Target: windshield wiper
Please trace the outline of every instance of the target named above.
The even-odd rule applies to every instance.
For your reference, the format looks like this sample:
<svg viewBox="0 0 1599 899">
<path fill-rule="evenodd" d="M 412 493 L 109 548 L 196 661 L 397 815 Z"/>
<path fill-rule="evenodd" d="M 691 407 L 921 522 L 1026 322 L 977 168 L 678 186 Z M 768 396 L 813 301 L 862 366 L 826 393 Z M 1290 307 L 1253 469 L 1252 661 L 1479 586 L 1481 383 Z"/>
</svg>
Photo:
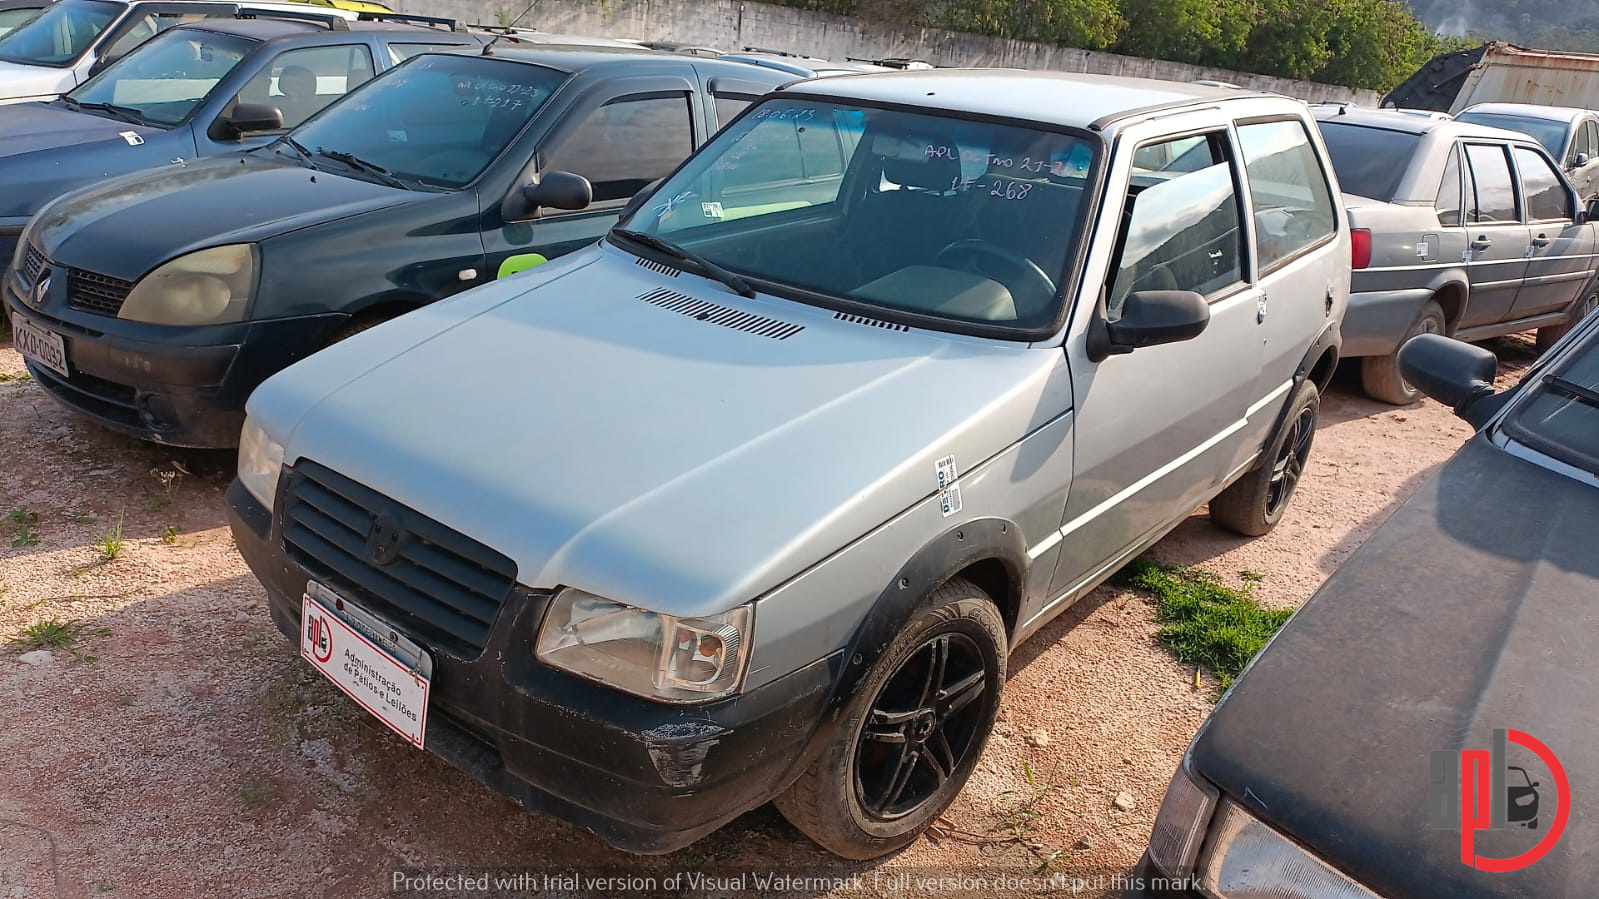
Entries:
<svg viewBox="0 0 1599 899">
<path fill-rule="evenodd" d="M 342 163 L 356 170 L 371 173 L 390 186 L 410 190 L 409 186 L 387 169 L 373 163 L 361 159 L 353 154 L 319 147 L 314 153 Z"/>
<path fill-rule="evenodd" d="M 147 124 L 142 111 L 134 108 L 107 103 L 90 102 L 86 103 L 64 95 L 62 99 L 73 108 L 80 110 L 92 110 L 106 112 L 125 121 L 136 124 Z"/>
<path fill-rule="evenodd" d="M 722 283 L 739 295 L 748 298 L 755 298 L 755 291 L 745 279 L 698 254 L 653 234 L 629 229 L 613 228 L 611 234 L 653 249 L 690 264 L 707 276 Z"/>
<path fill-rule="evenodd" d="M 312 154 L 308 149 L 291 137 L 286 135 L 280 139 L 309 163 Z"/>
<path fill-rule="evenodd" d="M 1546 379 L 1545 385 L 1555 392 L 1566 396 L 1583 405 L 1599 409 L 1599 392 L 1562 377 L 1554 376 Z"/>
</svg>

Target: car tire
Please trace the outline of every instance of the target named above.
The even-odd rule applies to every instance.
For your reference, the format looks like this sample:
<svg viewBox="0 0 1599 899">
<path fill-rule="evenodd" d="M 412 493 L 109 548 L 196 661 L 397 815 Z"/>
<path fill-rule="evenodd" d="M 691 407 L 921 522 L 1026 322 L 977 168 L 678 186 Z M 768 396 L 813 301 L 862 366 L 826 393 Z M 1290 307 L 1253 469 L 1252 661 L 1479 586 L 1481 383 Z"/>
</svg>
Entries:
<svg viewBox="0 0 1599 899">
<path fill-rule="evenodd" d="M 1562 338 L 1580 322 L 1599 308 L 1599 286 L 1591 289 L 1586 297 L 1573 306 L 1572 310 L 1566 321 L 1561 324 L 1538 329 L 1536 333 L 1536 348 L 1541 353 L 1546 351 Z"/>
<path fill-rule="evenodd" d="M 1307 379 L 1299 385 L 1293 394 L 1285 417 L 1254 468 L 1211 500 L 1209 507 L 1210 518 L 1218 525 L 1246 536 L 1257 537 L 1266 534 L 1280 521 L 1294 494 L 1313 445 L 1319 410 L 1319 393 L 1314 382 Z"/>
<path fill-rule="evenodd" d="M 1407 405 L 1421 399 L 1421 392 L 1404 380 L 1400 373 L 1397 348 L 1394 353 L 1384 356 L 1365 357 L 1361 359 L 1361 379 L 1364 392 L 1373 399 L 1397 405 Z M 1400 343 L 1400 349 L 1411 339 L 1423 333 L 1445 334 L 1446 322 L 1442 308 L 1434 301 L 1429 300 L 1424 306 L 1420 315 Z"/>
<path fill-rule="evenodd" d="M 391 320 L 395 316 L 384 314 L 355 316 L 339 328 L 328 341 L 329 346 L 336 344 L 365 331 Z"/>
<path fill-rule="evenodd" d="M 815 761 L 773 802 L 786 819 L 817 844 L 835 854 L 855 861 L 877 858 L 908 846 L 950 805 L 974 769 L 993 727 L 1005 678 L 1008 638 L 1001 615 L 991 598 L 973 583 L 956 577 L 927 597 L 864 678 Z"/>
</svg>

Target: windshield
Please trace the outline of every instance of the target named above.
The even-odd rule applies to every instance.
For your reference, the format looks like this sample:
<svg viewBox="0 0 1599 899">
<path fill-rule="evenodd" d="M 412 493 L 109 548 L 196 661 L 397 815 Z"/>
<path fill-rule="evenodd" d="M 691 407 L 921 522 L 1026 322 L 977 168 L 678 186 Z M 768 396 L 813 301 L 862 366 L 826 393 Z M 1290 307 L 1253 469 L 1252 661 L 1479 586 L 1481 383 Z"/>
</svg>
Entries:
<svg viewBox="0 0 1599 899">
<path fill-rule="evenodd" d="M 1400 181 L 1420 140 L 1417 134 L 1372 127 L 1344 124 L 1323 120 L 1319 123 L 1323 139 L 1332 161 L 1342 192 L 1385 202 L 1393 202 Z"/>
<path fill-rule="evenodd" d="M 1054 324 L 1059 307 L 1059 282 L 1082 232 L 1084 188 L 1095 153 L 1092 139 L 1042 129 L 779 96 L 757 105 L 722 132 L 621 225 L 666 239 L 722 268 L 804 301 L 862 311 L 900 312 L 919 324 L 959 331 L 967 324 L 1031 331 Z"/>
<path fill-rule="evenodd" d="M 0 36 L 4 36 L 40 12 L 39 8 L 13 8 L 11 9 L 0 10 Z"/>
<path fill-rule="evenodd" d="M 1524 133 L 1530 136 L 1558 158 L 1562 155 L 1568 129 L 1568 122 L 1519 115 L 1473 112 L 1468 111 L 1455 116 L 1459 121 Z"/>
<path fill-rule="evenodd" d="M 1539 383 L 1534 393 L 1507 421 L 1507 431 L 1519 439 L 1560 460 L 1599 474 L 1599 336 L 1599 332 L 1590 331 L 1582 345 Z"/>
<path fill-rule="evenodd" d="M 183 122 L 225 76 L 258 45 L 255 40 L 192 29 L 174 29 L 161 34 L 66 95 L 65 103 L 84 106 L 106 104 L 116 109 L 100 109 L 100 113 L 155 125 L 170 126 Z"/>
<path fill-rule="evenodd" d="M 0 38 L 0 60 L 29 64 L 64 67 L 76 60 L 125 9 L 124 4 L 100 0 L 61 0 L 40 13 L 33 19 Z"/>
<path fill-rule="evenodd" d="M 366 84 L 288 135 L 308 151 L 324 150 L 349 155 L 405 179 L 447 188 L 459 188 L 471 182 L 504 150 L 568 75 L 525 63 L 456 55 L 422 54 Z"/>
</svg>

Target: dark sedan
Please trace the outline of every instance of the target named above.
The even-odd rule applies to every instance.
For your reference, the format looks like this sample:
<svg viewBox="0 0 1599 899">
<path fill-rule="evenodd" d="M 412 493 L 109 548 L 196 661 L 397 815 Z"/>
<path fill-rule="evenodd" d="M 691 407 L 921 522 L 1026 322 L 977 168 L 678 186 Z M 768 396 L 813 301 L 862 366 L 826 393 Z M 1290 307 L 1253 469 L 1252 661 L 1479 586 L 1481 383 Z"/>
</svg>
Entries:
<svg viewBox="0 0 1599 899">
<path fill-rule="evenodd" d="M 257 10 L 246 19 L 212 18 L 163 32 L 61 98 L 51 102 L 0 106 L 0 275 L 13 258 L 17 237 L 29 218 L 47 202 L 67 191 L 117 175 L 260 146 L 368 79 L 406 57 L 438 46 L 482 43 L 477 36 L 393 22 L 349 22 L 308 7 L 305 14 Z M 277 110 L 278 116 L 262 115 L 263 107 Z"/>
<path fill-rule="evenodd" d="M 1493 393 L 1494 357 L 1485 350 L 1433 335 L 1417 337 L 1400 354 L 1406 378 L 1481 429 L 1449 462 L 1357 551 L 1295 616 L 1223 698 L 1192 744 L 1167 794 L 1130 896 L 1285 897 L 1556 897 L 1593 895 L 1599 827 L 1594 786 L 1599 780 L 1596 642 L 1599 632 L 1599 316 L 1588 317 L 1505 394 Z"/>
</svg>

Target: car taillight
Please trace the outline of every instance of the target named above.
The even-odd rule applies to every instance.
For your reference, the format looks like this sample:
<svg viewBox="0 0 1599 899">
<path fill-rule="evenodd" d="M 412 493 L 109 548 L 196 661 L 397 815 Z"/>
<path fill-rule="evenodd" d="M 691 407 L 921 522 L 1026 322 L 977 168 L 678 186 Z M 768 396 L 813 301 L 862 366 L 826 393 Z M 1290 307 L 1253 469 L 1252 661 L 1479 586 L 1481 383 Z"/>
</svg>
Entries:
<svg viewBox="0 0 1599 899">
<path fill-rule="evenodd" d="M 1354 229 L 1351 233 L 1352 267 L 1356 269 L 1362 269 L 1367 268 L 1371 260 L 1372 248 L 1371 233 L 1370 229 Z"/>
</svg>

